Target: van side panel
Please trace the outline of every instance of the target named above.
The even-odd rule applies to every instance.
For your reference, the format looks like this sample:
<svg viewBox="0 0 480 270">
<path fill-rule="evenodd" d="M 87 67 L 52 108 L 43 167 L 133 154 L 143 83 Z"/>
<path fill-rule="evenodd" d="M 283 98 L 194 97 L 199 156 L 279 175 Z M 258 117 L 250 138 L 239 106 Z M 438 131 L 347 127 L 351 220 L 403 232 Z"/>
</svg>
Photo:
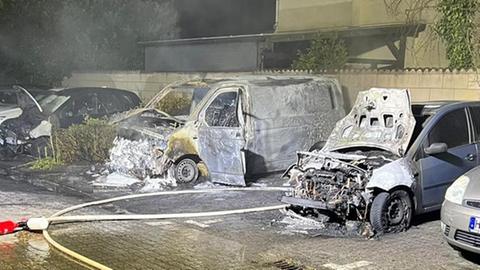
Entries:
<svg viewBox="0 0 480 270">
<path fill-rule="evenodd" d="M 309 79 L 286 80 L 250 85 L 250 101 L 251 105 L 249 115 L 252 125 L 253 140 L 247 141 L 246 153 L 247 165 L 247 170 L 249 174 L 278 171 L 283 170 L 296 161 L 296 152 L 309 149 L 315 142 L 327 139 L 336 122 L 345 114 L 341 101 L 336 100 L 342 94 L 333 80 L 315 80 Z"/>
</svg>

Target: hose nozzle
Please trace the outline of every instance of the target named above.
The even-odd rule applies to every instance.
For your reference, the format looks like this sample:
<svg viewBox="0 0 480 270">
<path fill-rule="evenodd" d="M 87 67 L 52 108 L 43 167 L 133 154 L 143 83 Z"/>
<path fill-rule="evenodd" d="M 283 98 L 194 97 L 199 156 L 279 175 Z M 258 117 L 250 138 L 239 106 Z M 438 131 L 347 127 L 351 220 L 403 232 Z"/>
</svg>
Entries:
<svg viewBox="0 0 480 270">
<path fill-rule="evenodd" d="M 12 234 L 13 233 L 19 230 L 18 228 L 19 228 L 18 224 L 12 221 L 8 220 L 9 221 L 4 221 L 0 222 L 0 235 Z"/>
<path fill-rule="evenodd" d="M 48 219 L 44 217 L 39 217 L 41 218 L 32 218 L 23 220 L 20 222 L 16 222 L 9 220 L 0 222 L 0 235 L 5 235 L 10 234 L 24 230 L 33 231 L 42 231 L 47 229 L 49 225 L 49 223 Z"/>
</svg>

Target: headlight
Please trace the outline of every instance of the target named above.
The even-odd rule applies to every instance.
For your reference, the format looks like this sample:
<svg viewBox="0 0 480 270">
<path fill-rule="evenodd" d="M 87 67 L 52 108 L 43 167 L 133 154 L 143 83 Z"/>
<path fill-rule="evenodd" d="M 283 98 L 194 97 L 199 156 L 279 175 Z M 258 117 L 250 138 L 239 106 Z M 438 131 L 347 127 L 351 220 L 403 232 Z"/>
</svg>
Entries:
<svg viewBox="0 0 480 270">
<path fill-rule="evenodd" d="M 445 199 L 453 203 L 461 205 L 462 203 L 464 194 L 470 180 L 467 176 L 464 175 L 460 177 L 447 189 L 445 196 Z"/>
</svg>

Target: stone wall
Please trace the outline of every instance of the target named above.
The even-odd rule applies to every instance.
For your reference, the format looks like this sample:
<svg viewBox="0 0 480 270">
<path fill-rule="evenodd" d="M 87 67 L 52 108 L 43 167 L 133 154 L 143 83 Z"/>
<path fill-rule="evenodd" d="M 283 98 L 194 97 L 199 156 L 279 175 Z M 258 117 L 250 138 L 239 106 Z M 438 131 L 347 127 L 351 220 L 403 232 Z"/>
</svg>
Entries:
<svg viewBox="0 0 480 270">
<path fill-rule="evenodd" d="M 168 84 L 178 81 L 212 77 L 219 77 L 232 76 L 252 73 L 171 73 L 167 72 L 161 73 L 145 73 L 138 71 L 123 71 L 121 72 L 81 72 L 73 73 L 70 78 L 66 78 L 63 82 L 63 86 L 68 87 L 101 86 L 130 90 L 136 93 L 144 99 L 148 99 L 152 97 Z"/>
<path fill-rule="evenodd" d="M 350 108 L 355 99 L 358 92 L 373 87 L 398 88 L 409 88 L 414 102 L 438 100 L 480 100 L 480 74 L 474 71 L 422 70 L 407 70 L 395 71 L 373 70 L 344 70 L 334 73 L 321 73 L 325 75 L 336 77 L 342 86 L 345 98 L 346 109 Z M 199 78 L 219 77 L 243 75 L 252 73 L 144 73 L 131 71 L 133 72 L 80 73 L 75 73 L 63 82 L 64 86 L 106 86 L 134 91 L 147 100 L 165 86 L 175 81 Z M 299 71 L 281 71 L 269 72 L 254 72 L 253 74 L 260 74 L 306 75 L 311 73 Z"/>
<path fill-rule="evenodd" d="M 371 70 L 344 70 L 335 74 L 344 89 L 347 106 L 354 102 L 356 96 L 359 91 L 373 87 L 398 88 L 406 88 L 410 89 L 413 102 L 444 100 L 480 100 L 480 73 L 473 71 L 425 70 L 409 70 L 393 71 Z"/>
</svg>

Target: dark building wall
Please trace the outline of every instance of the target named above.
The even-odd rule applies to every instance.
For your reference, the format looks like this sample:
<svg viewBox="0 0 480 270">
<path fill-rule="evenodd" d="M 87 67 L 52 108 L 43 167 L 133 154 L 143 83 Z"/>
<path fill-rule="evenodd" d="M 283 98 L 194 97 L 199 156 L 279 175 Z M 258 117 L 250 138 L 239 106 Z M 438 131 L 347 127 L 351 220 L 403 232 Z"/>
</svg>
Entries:
<svg viewBox="0 0 480 270">
<path fill-rule="evenodd" d="M 206 37 L 212 36 L 235 35 L 265 33 L 269 33 L 274 31 L 275 18 L 276 14 L 276 0 L 175 0 L 174 3 L 179 13 L 179 20 L 180 34 L 181 38 Z"/>
<path fill-rule="evenodd" d="M 257 41 L 253 40 L 247 40 L 245 41 L 229 41 L 205 43 L 183 44 L 159 45 L 147 46 L 145 49 L 145 68 L 146 72 L 154 72 L 158 71 L 169 72 L 212 72 L 235 71 L 249 71 L 256 70 L 258 66 L 258 54 L 259 50 Z"/>
</svg>

